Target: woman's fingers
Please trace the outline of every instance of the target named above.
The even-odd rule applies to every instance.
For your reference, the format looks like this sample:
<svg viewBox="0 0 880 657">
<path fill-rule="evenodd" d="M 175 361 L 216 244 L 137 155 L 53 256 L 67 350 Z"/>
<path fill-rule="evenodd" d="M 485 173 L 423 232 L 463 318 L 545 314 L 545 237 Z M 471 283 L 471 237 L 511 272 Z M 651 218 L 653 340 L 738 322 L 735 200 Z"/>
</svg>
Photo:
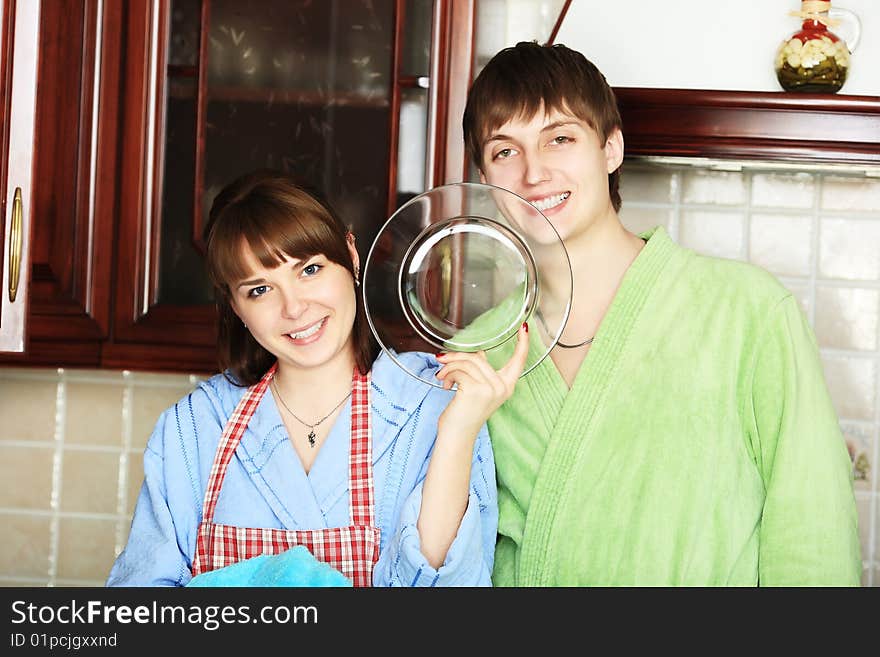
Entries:
<svg viewBox="0 0 880 657">
<path fill-rule="evenodd" d="M 472 353 L 463 353 L 459 352 L 447 354 L 441 357 L 445 367 L 439 371 L 442 372 L 454 364 L 468 363 L 469 365 L 478 369 L 486 380 L 497 378 L 497 374 L 486 358 L 483 351 Z"/>
<path fill-rule="evenodd" d="M 498 394 L 503 394 L 505 399 L 510 396 L 525 366 L 528 354 L 529 344 L 527 324 L 524 323 L 517 332 L 517 340 L 513 354 L 506 364 L 496 371 L 491 366 L 482 351 L 475 353 L 454 352 L 438 354 L 437 358 L 444 366 L 437 372 L 437 378 L 442 380 L 446 377 L 450 367 L 455 364 L 467 362 L 477 367 L 482 373 L 486 380 L 491 383 Z"/>
<path fill-rule="evenodd" d="M 436 375 L 445 390 L 451 389 L 454 384 L 459 384 L 456 399 L 466 397 L 492 412 L 510 397 L 524 368 L 528 352 L 528 327 L 524 323 L 518 332 L 514 353 L 505 365 L 496 371 L 488 362 L 484 352 L 472 353 L 455 352 L 446 354 L 438 354 L 437 358 L 443 365 Z"/>
<path fill-rule="evenodd" d="M 474 383 L 482 385 L 492 385 L 492 378 L 498 378 L 494 371 L 488 366 L 488 371 L 482 367 L 478 359 L 475 354 L 466 354 L 470 358 L 458 359 L 453 361 L 443 366 L 437 373 L 437 378 L 445 383 L 444 387 L 449 389 L 453 383 L 457 383 L 461 384 L 465 375 Z"/>
<path fill-rule="evenodd" d="M 511 393 L 525 366 L 528 354 L 529 346 L 528 325 L 524 322 L 518 331 L 516 347 L 510 360 L 498 370 L 498 374 L 504 382 L 507 388 Z"/>
</svg>

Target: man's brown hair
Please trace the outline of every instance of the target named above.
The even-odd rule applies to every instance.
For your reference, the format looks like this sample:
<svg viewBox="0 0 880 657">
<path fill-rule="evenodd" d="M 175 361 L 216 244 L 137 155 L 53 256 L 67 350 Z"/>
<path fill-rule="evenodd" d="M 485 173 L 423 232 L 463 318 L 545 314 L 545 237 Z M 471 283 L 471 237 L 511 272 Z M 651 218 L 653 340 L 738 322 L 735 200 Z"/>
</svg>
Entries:
<svg viewBox="0 0 880 657">
<path fill-rule="evenodd" d="M 348 270 L 353 279 L 357 278 L 347 243 L 349 231 L 325 200 L 314 190 L 286 174 L 267 169 L 245 175 L 228 184 L 215 198 L 204 233 L 207 250 L 208 273 L 214 286 L 219 317 L 218 336 L 218 359 L 221 371 L 229 370 L 238 385 L 250 386 L 259 381 L 276 359 L 254 339 L 232 308 L 230 286 L 249 275 L 243 263 L 242 248 L 247 247 L 264 267 L 271 268 L 282 264 L 285 256 L 302 260 L 320 254 Z M 368 372 L 378 351 L 370 333 L 361 295 L 356 293 L 356 313 L 352 330 L 357 367 L 363 375 Z"/>
<path fill-rule="evenodd" d="M 548 113 L 554 110 L 574 116 L 586 122 L 597 134 L 603 146 L 614 129 L 622 126 L 615 95 L 601 71 L 579 52 L 562 45 L 540 45 L 535 42 L 521 42 L 513 46 L 501 50 L 489 61 L 474 81 L 470 89 L 463 119 L 463 131 L 468 154 L 479 169 L 483 169 L 483 145 L 492 132 L 511 120 L 519 118 L 529 121 L 540 109 Z M 620 210 L 619 168 L 608 175 L 609 194 L 615 211 Z"/>
</svg>

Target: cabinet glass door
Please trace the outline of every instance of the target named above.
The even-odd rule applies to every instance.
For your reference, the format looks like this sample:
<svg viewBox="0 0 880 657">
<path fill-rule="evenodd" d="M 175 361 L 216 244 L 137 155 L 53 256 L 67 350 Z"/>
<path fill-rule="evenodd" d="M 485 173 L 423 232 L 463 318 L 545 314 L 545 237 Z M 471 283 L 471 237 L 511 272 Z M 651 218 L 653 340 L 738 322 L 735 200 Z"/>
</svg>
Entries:
<svg viewBox="0 0 880 657">
<path fill-rule="evenodd" d="M 200 255 L 202 229 L 215 194 L 229 181 L 253 169 L 270 168 L 294 173 L 319 189 L 354 231 L 365 249 L 386 215 L 386 190 L 388 186 L 391 72 L 394 19 L 394 0 L 332 0 L 325 2 L 278 0 L 247 4 L 236 0 L 174 0 L 170 7 L 163 152 L 160 249 L 155 303 L 183 305 L 210 303 L 211 293 Z"/>
<path fill-rule="evenodd" d="M 450 116 L 445 112 L 446 102 L 461 103 L 469 75 L 474 0 L 266 0 L 257 4 L 230 0 L 128 0 L 125 36 L 121 123 L 118 255 L 113 337 L 102 353 L 103 362 L 195 371 L 213 367 L 216 333 L 212 291 L 204 272 L 202 232 L 214 197 L 227 182 L 254 169 L 269 168 L 292 172 L 320 190 L 355 234 L 362 261 L 380 227 L 401 201 L 442 180 L 437 174 L 449 160 L 447 136 L 460 145 L 461 137 L 446 128 L 449 122 L 460 123 L 460 106 Z M 463 158 L 453 172 L 460 181 Z"/>
</svg>

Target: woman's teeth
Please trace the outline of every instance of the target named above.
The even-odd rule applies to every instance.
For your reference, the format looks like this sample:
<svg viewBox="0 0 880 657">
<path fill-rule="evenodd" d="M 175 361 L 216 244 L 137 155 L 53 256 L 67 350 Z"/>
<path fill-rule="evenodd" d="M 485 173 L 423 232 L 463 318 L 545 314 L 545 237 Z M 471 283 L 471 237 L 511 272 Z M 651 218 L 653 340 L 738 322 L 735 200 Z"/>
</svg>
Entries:
<svg viewBox="0 0 880 657">
<path fill-rule="evenodd" d="M 551 196 L 532 202 L 533 206 L 540 211 L 544 211 L 560 204 L 570 196 L 570 192 L 564 192 L 564 193 Z"/>
<path fill-rule="evenodd" d="M 309 328 L 304 330 L 300 332 L 294 333 L 289 334 L 292 339 L 302 339 L 307 338 L 313 335 L 319 331 L 323 325 L 326 317 Z"/>
</svg>

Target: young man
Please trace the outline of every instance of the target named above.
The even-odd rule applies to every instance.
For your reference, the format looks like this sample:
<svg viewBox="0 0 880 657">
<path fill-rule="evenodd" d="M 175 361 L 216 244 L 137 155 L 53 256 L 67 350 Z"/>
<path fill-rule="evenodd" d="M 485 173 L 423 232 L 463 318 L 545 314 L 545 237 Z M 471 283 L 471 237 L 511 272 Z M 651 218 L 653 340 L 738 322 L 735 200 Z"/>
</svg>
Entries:
<svg viewBox="0 0 880 657">
<path fill-rule="evenodd" d="M 495 585 L 859 585 L 861 566 L 850 462 L 823 376 L 815 339 L 794 297 L 767 273 L 749 264 L 701 256 L 674 244 L 661 226 L 639 237 L 620 224 L 618 182 L 625 147 L 615 97 L 600 71 L 579 53 L 565 47 L 522 43 L 499 52 L 477 77 L 470 91 L 463 123 L 466 144 L 484 182 L 514 191 L 538 207 L 555 227 L 569 254 L 574 282 L 571 314 L 561 339 L 541 365 L 519 381 L 513 395 L 488 422 L 496 456 L 500 520 L 493 579 Z M 531 340 L 544 336 L 538 321 L 532 323 Z"/>
</svg>

